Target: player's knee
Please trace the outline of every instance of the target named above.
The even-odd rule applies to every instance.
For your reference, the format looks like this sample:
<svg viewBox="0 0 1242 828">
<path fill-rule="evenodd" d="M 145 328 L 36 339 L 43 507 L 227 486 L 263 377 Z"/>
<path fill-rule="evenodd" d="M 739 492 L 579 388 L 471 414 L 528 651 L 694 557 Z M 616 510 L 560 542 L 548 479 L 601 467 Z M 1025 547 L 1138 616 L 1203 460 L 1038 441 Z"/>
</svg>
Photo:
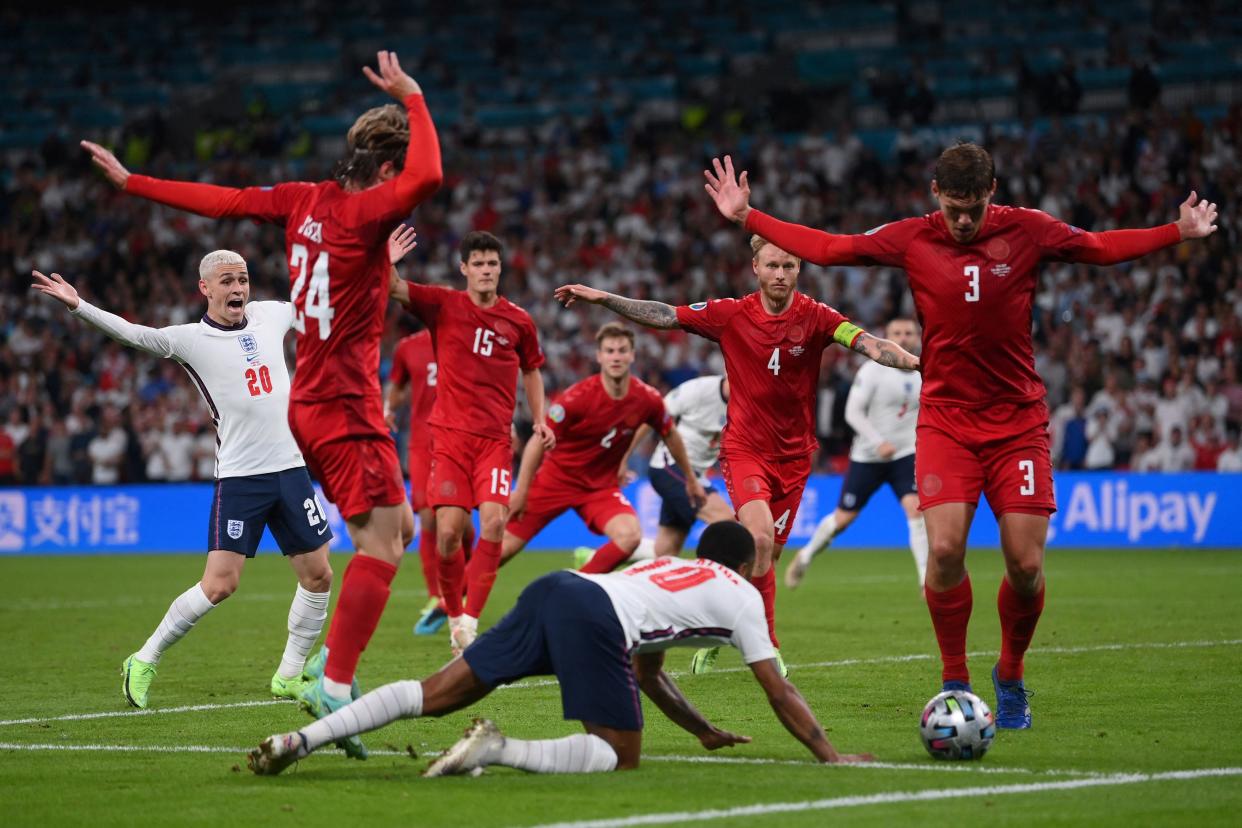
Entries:
<svg viewBox="0 0 1242 828">
<path fill-rule="evenodd" d="M 330 591 L 333 578 L 333 571 L 325 559 L 321 564 L 317 562 L 309 569 L 303 572 L 299 580 L 300 585 L 309 592 L 322 593 Z"/>
<path fill-rule="evenodd" d="M 947 562 L 963 560 L 965 556 L 965 543 L 956 538 L 937 537 L 929 540 L 929 556 L 939 562 Z"/>
<path fill-rule="evenodd" d="M 1022 593 L 1032 593 L 1037 591 L 1042 575 L 1042 563 L 1036 555 L 1027 558 L 1016 560 L 1007 560 L 1006 565 L 1008 577 L 1011 584 L 1016 590 Z"/>
<path fill-rule="evenodd" d="M 632 552 L 637 549 L 642 540 L 642 536 L 641 529 L 637 526 L 628 526 L 615 531 L 611 539 L 613 543 L 622 549 L 628 552 Z"/>
<path fill-rule="evenodd" d="M 236 591 L 238 584 L 238 579 L 234 577 L 230 578 L 221 576 L 202 580 L 201 587 L 208 600 L 213 604 L 218 604 L 229 597 Z"/>
<path fill-rule="evenodd" d="M 504 530 L 506 523 L 506 519 L 503 515 L 495 514 L 482 519 L 480 525 L 480 531 L 484 539 L 491 540 L 501 540 L 503 536 Z"/>
</svg>

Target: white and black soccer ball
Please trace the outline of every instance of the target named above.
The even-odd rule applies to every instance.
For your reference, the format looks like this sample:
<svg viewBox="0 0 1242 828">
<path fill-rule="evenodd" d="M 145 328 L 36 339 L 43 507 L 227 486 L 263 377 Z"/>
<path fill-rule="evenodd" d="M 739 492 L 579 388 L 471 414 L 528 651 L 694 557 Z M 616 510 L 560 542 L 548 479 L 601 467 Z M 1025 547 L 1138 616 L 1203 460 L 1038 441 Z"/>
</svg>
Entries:
<svg viewBox="0 0 1242 828">
<path fill-rule="evenodd" d="M 982 758 L 990 747 L 996 732 L 994 716 L 988 705 L 973 693 L 959 690 L 941 692 L 929 701 L 923 711 L 920 724 L 920 734 L 924 745 L 933 758 L 948 760 L 974 760 Z"/>
</svg>

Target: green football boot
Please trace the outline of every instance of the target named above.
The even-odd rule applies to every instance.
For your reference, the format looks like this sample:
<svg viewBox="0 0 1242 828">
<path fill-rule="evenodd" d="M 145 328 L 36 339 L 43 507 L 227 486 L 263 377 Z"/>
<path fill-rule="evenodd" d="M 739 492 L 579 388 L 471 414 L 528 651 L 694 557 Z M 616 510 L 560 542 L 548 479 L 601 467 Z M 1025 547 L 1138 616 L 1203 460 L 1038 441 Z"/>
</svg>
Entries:
<svg viewBox="0 0 1242 828">
<path fill-rule="evenodd" d="M 123 677 L 122 689 L 124 697 L 130 705 L 140 709 L 146 709 L 148 705 L 148 694 L 150 686 L 157 673 L 156 666 L 138 659 L 136 653 L 129 656 L 123 663 L 121 672 Z"/>
<path fill-rule="evenodd" d="M 312 683 L 306 684 L 299 699 L 300 707 L 316 719 L 321 719 L 351 704 L 353 700 L 337 699 L 324 691 L 322 677 Z M 336 746 L 344 750 L 348 757 L 363 760 L 367 759 L 368 751 L 357 735 L 336 741 Z"/>
<path fill-rule="evenodd" d="M 594 548 L 585 546 L 579 546 L 573 550 L 573 556 L 574 568 L 580 570 L 588 563 L 593 556 L 596 550 Z"/>
<path fill-rule="evenodd" d="M 323 676 L 329 649 L 324 644 L 319 651 L 306 662 L 303 671 L 303 679 L 309 679 L 312 684 L 318 682 Z M 351 682 L 351 699 L 357 699 L 362 695 L 356 677 Z"/>
<path fill-rule="evenodd" d="M 692 657 L 690 667 L 691 673 L 697 675 L 709 673 L 714 669 L 716 661 L 720 652 L 720 647 L 711 647 L 697 650 Z"/>
<path fill-rule="evenodd" d="M 298 701 L 305 687 L 311 682 L 304 674 L 291 678 L 281 677 L 277 671 L 272 677 L 270 685 L 270 691 L 273 697 Z"/>
</svg>

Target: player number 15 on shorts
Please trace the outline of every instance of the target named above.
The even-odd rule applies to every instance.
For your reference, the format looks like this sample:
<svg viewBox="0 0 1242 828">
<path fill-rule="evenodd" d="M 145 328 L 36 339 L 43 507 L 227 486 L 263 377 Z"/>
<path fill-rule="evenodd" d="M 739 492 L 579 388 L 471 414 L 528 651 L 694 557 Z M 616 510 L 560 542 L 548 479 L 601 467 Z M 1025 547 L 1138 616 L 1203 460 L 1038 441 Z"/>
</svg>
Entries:
<svg viewBox="0 0 1242 828">
<path fill-rule="evenodd" d="M 490 473 L 491 477 L 491 493 L 503 496 L 508 496 L 510 492 L 510 469 L 493 468 Z"/>
</svg>

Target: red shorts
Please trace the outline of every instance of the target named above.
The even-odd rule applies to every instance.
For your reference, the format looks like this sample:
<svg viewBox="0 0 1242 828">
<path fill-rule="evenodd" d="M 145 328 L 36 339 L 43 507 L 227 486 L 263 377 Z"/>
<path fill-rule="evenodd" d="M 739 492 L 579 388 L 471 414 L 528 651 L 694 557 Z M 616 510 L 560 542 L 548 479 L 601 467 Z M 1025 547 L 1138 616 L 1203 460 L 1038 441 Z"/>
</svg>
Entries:
<svg viewBox="0 0 1242 828">
<path fill-rule="evenodd" d="M 427 488 L 432 460 L 432 441 L 429 437 L 411 439 L 408 452 L 408 472 L 410 484 L 410 499 L 412 508 L 416 511 L 429 507 L 428 502 Z"/>
<path fill-rule="evenodd" d="M 916 457 L 916 474 L 921 510 L 945 503 L 976 503 L 982 491 L 996 516 L 1010 512 L 1049 515 L 1056 511 L 1048 428 L 1048 412 L 1044 402 L 1005 403 L 979 409 L 923 403 L 920 408 L 917 430 Z"/>
<path fill-rule="evenodd" d="M 782 547 L 787 541 L 794 524 L 804 489 L 811 470 L 811 456 L 778 459 L 765 457 L 731 448 L 728 452 L 721 450 L 719 465 L 736 514 L 747 502 L 762 500 L 768 504 L 774 519 L 774 543 Z"/>
<path fill-rule="evenodd" d="M 603 535 L 605 527 L 612 518 L 620 514 L 638 515 L 631 504 L 618 487 L 590 490 L 577 489 L 555 481 L 540 480 L 537 474 L 529 492 L 525 511 L 520 520 L 510 520 L 505 529 L 506 533 L 512 534 L 526 542 L 536 535 L 549 523 L 571 507 L 593 533 Z"/>
<path fill-rule="evenodd" d="M 289 426 L 303 453 L 309 470 L 322 486 L 326 497 L 336 505 L 342 516 L 347 519 L 367 512 L 376 507 L 398 505 L 405 500 L 405 492 L 395 445 L 384 424 L 380 397 L 343 397 L 321 402 L 291 402 L 289 409 Z"/>
<path fill-rule="evenodd" d="M 484 502 L 493 502 L 508 506 L 510 492 L 512 457 L 513 451 L 510 439 L 485 437 L 458 430 L 433 427 L 431 462 L 426 491 L 427 503 L 430 507 L 453 506 L 471 510 Z"/>
</svg>

